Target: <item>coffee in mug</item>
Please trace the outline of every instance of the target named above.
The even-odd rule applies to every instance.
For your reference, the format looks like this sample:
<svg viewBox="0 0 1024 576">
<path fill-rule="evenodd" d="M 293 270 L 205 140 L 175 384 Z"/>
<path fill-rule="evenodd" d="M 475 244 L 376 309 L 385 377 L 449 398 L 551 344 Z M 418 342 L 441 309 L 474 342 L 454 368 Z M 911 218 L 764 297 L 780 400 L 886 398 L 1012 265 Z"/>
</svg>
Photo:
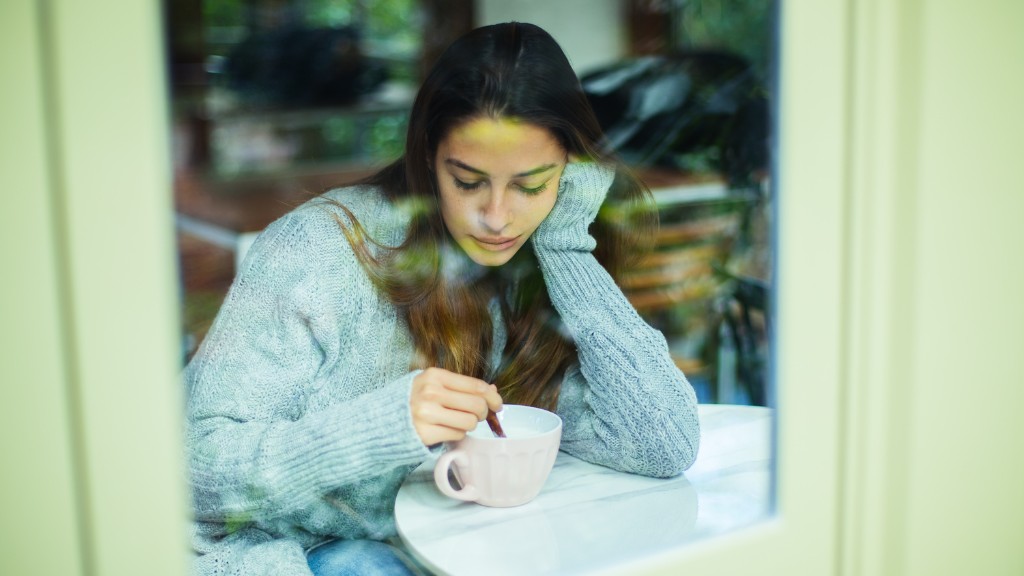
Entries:
<svg viewBox="0 0 1024 576">
<path fill-rule="evenodd" d="M 493 507 L 509 507 L 525 504 L 537 496 L 544 484 L 554 464 L 560 444 L 562 425 L 561 418 L 549 411 L 524 405 L 506 405 L 498 416 L 507 438 L 496 438 L 486 422 L 482 422 L 462 440 L 446 443 L 446 450 L 435 464 L 434 473 L 435 482 L 442 493 L 449 497 Z M 462 488 L 458 489 L 449 482 L 449 469 L 453 472 Z"/>
</svg>

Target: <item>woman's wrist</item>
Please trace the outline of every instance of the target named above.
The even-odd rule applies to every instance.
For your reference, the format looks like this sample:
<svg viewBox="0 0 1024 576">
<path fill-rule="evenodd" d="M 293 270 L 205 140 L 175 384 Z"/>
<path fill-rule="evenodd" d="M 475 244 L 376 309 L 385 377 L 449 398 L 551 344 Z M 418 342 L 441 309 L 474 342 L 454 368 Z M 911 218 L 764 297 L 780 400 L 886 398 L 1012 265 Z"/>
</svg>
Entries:
<svg viewBox="0 0 1024 576">
<path fill-rule="evenodd" d="M 577 250 L 592 251 L 596 243 L 588 232 L 589 225 L 595 220 L 615 176 L 614 166 L 589 162 L 570 162 L 564 169 L 560 180 L 557 199 L 552 210 L 538 228 L 533 237 L 533 243 L 536 249 L 542 251 L 546 249 L 561 250 Z"/>
</svg>

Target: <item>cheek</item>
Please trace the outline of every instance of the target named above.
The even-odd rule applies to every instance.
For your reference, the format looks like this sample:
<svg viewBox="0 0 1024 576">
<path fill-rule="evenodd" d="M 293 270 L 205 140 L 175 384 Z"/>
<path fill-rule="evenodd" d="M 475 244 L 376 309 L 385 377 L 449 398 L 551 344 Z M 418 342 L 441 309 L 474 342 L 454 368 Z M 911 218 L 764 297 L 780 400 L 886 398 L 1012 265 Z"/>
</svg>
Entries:
<svg viewBox="0 0 1024 576">
<path fill-rule="evenodd" d="M 466 206 L 458 200 L 452 199 L 450 195 L 446 194 L 442 191 L 440 195 L 440 209 L 443 221 L 451 232 L 461 227 L 465 219 Z"/>
<path fill-rule="evenodd" d="M 542 221 L 549 215 L 553 208 L 556 200 L 556 194 L 551 194 L 550 196 L 546 197 L 539 201 L 536 207 L 536 219 L 538 224 Z"/>
<path fill-rule="evenodd" d="M 561 174 L 552 182 L 553 188 L 553 192 L 545 197 L 544 210 L 544 217 L 546 218 L 548 214 L 552 211 L 558 196 L 558 190 L 560 190 Z"/>
<path fill-rule="evenodd" d="M 519 212 L 519 220 L 521 224 L 522 231 L 531 233 L 537 229 L 550 213 L 554 204 L 554 198 L 533 198 Z"/>
</svg>

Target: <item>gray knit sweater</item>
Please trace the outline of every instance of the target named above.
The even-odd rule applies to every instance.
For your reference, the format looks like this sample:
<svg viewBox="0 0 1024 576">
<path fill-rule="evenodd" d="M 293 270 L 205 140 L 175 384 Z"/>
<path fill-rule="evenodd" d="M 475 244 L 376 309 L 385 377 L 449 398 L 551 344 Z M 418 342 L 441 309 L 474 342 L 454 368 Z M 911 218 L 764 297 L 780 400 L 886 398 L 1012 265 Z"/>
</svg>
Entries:
<svg viewBox="0 0 1024 576">
<path fill-rule="evenodd" d="M 193 537 L 198 575 L 310 575 L 303 551 L 330 538 L 383 539 L 395 534 L 393 506 L 400 483 L 430 453 L 414 431 L 409 404 L 412 352 L 411 335 L 394 307 L 376 291 L 338 227 L 341 210 L 314 199 L 269 225 L 251 249 L 205 341 L 185 371 L 187 388 L 187 443 L 195 517 Z M 664 337 L 644 322 L 591 253 L 596 243 L 587 232 L 609 188 L 613 172 L 595 164 L 573 163 L 564 170 L 555 207 L 531 239 L 551 301 L 577 345 L 579 361 L 565 373 L 557 409 L 564 422 L 562 449 L 579 458 L 628 472 L 660 477 L 679 474 L 695 460 L 699 438 L 695 393 L 670 358 Z M 354 187 L 330 191 L 325 196 L 347 206 L 374 239 L 386 245 L 397 245 L 404 236 L 408 213 L 371 188 Z M 502 349 L 506 338 L 499 316 L 495 316 L 495 352 Z"/>
</svg>

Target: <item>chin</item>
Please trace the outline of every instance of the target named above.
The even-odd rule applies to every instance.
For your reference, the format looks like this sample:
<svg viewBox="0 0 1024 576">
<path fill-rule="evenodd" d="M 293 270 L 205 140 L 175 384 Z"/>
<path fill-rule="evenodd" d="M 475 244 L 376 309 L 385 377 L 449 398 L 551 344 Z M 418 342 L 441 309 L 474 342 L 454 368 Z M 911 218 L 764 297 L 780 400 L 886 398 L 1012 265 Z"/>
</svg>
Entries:
<svg viewBox="0 0 1024 576">
<path fill-rule="evenodd" d="M 478 265 L 490 267 L 497 267 L 505 264 L 512 259 L 515 253 L 513 250 L 506 253 L 479 253 L 470 255 L 470 259 L 474 261 Z"/>
</svg>

